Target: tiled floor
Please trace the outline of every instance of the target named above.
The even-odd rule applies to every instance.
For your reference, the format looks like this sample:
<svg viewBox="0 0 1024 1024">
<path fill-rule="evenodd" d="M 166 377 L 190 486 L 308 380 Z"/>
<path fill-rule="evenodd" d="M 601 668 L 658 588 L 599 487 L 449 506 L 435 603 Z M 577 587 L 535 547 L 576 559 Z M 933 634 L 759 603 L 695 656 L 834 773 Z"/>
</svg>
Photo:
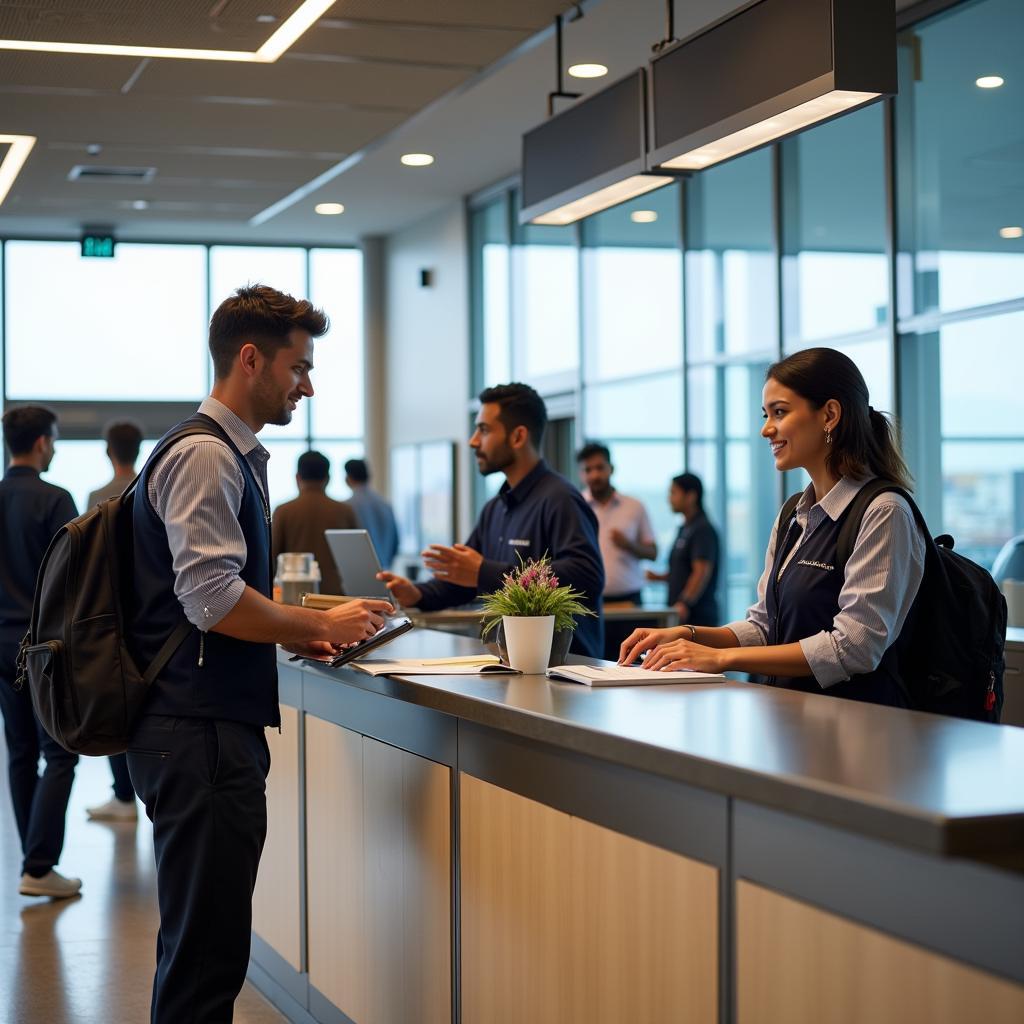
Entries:
<svg viewBox="0 0 1024 1024">
<path fill-rule="evenodd" d="M 88 822 L 83 808 L 109 798 L 110 775 L 105 759 L 81 758 L 68 813 L 68 829 L 60 871 L 83 878 L 82 896 L 65 902 L 22 897 L 17 892 L 21 854 L 6 780 L 6 752 L 0 732 L 0 1020 L 12 1024 L 144 1024 L 148 1019 L 157 920 L 151 829 L 143 814 L 138 826 Z M 281 1024 L 286 1020 L 247 983 L 236 1004 L 235 1024 Z"/>
</svg>

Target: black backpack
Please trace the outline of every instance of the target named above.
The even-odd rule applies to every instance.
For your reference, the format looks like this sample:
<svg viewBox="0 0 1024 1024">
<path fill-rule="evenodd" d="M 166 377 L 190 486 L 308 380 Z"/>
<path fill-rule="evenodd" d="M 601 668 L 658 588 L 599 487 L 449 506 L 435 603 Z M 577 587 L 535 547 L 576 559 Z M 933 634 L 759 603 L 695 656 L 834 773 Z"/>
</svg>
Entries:
<svg viewBox="0 0 1024 1024">
<path fill-rule="evenodd" d="M 1004 652 L 1008 606 L 989 572 L 953 550 L 954 540 L 949 534 L 931 538 L 924 517 L 908 492 L 892 482 L 876 478 L 863 486 L 853 500 L 837 541 L 836 570 L 844 573 L 867 507 L 879 495 L 888 491 L 901 495 L 908 503 L 926 540 L 924 573 L 920 588 L 901 632 L 902 643 L 898 669 L 914 710 L 998 723 L 1003 703 Z M 786 502 L 779 520 L 781 526 L 789 521 L 799 500 L 799 493 Z"/>
<path fill-rule="evenodd" d="M 184 617 L 143 673 L 136 664 L 128 644 L 128 617 L 133 595 L 133 512 L 138 476 L 119 497 L 110 498 L 68 523 L 53 537 L 38 573 L 29 629 L 19 652 L 16 688 L 28 684 L 35 713 L 48 734 L 70 752 L 91 755 L 115 754 L 125 750 L 151 685 L 193 627 Z M 188 420 L 164 436 L 146 463 L 153 464 L 179 439 L 196 433 L 222 436 L 214 421 L 205 417 Z"/>
</svg>

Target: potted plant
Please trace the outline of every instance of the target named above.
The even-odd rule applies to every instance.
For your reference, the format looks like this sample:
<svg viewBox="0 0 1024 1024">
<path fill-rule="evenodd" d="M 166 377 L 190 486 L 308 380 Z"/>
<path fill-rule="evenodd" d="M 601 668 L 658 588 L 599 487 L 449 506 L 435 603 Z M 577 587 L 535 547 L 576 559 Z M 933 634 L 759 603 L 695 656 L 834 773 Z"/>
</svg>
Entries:
<svg viewBox="0 0 1024 1024">
<path fill-rule="evenodd" d="M 595 614 L 581 603 L 582 594 L 569 586 L 562 586 L 552 570 L 549 557 L 545 555 L 541 560 L 520 561 L 519 568 L 504 575 L 501 589 L 483 597 L 484 622 L 482 635 L 486 637 L 500 626 L 504 632 L 510 666 L 527 674 L 542 674 L 548 666 L 555 631 L 567 631 L 571 634 L 578 616 Z"/>
</svg>

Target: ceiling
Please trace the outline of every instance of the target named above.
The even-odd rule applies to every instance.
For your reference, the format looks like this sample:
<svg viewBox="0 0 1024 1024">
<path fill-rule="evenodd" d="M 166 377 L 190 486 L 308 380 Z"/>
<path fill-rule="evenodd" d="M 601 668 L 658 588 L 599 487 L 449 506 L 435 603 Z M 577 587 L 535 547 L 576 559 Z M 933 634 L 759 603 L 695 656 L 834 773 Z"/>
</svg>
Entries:
<svg viewBox="0 0 1024 1024">
<path fill-rule="evenodd" d="M 396 127 L 529 39 L 569 5 L 563 0 L 434 0 L 340 0 L 274 64 L 0 51 L 0 133 L 36 135 L 37 144 L 0 211 L 2 234 L 76 234 L 83 224 L 115 226 L 120 237 L 161 237 L 332 240 L 338 233 L 326 217 L 292 215 L 259 232 L 247 224 L 255 214 Z M 255 51 L 298 6 L 297 0 L 77 0 L 0 0 L 0 38 Z M 80 165 L 156 168 L 149 183 L 68 180 L 73 166 Z"/>
<path fill-rule="evenodd" d="M 83 226 L 111 227 L 121 239 L 263 242 L 352 243 L 365 236 L 388 234 L 517 171 L 521 134 L 545 118 L 547 93 L 554 87 L 553 17 L 573 7 L 560 0 L 340 0 L 273 65 L 0 51 L 0 132 L 34 134 L 40 139 L 0 212 L 0 236 L 75 237 Z M 88 0 L 0 0 L 0 37 L 255 50 L 296 7 L 298 0 Z M 645 63 L 664 32 L 665 0 L 583 0 L 584 16 L 565 27 L 565 64 L 595 60 L 610 67 L 609 77 L 588 82 L 567 78 L 566 88 L 589 93 Z M 676 0 L 676 36 L 682 38 L 744 4 L 744 0 Z M 67 180 L 74 165 L 156 168 L 146 185 Z M 427 168 L 404 168 L 397 158 L 409 150 L 434 153 L 437 163 Z M 342 216 L 322 218 L 312 211 L 317 202 L 344 202 Z"/>
</svg>

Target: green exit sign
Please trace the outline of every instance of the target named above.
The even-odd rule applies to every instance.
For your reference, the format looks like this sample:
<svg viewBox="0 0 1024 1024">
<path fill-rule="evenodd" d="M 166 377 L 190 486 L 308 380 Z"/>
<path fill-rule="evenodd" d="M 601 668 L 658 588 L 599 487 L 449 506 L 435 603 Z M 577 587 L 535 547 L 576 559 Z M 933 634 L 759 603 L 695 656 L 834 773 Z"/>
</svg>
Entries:
<svg viewBox="0 0 1024 1024">
<path fill-rule="evenodd" d="M 115 253 L 115 238 L 111 235 L 86 234 L 81 239 L 81 257 L 86 258 L 112 258 Z"/>
</svg>

